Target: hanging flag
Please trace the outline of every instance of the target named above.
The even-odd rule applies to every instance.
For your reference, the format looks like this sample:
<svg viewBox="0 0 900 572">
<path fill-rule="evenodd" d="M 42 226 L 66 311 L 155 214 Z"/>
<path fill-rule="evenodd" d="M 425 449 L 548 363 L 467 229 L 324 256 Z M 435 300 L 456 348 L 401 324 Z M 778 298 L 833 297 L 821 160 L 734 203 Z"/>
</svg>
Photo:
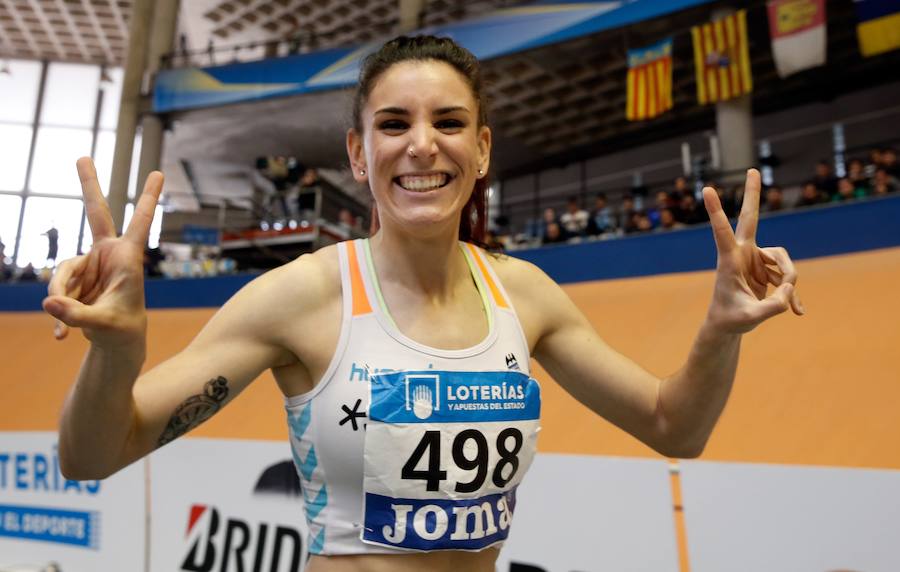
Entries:
<svg viewBox="0 0 900 572">
<path fill-rule="evenodd" d="M 752 92 L 752 86 L 745 10 L 741 10 L 722 19 L 698 26 L 692 28 L 698 97 L 700 104 L 704 104 L 727 100 Z"/>
<path fill-rule="evenodd" d="M 672 91 L 672 39 L 668 38 L 648 47 L 628 51 L 627 97 L 626 118 L 631 121 L 649 119 L 657 116 L 672 108 L 673 104 Z"/>
<path fill-rule="evenodd" d="M 857 33 L 860 50 L 863 56 L 868 57 L 900 48 L 900 0 L 855 0 L 854 2 L 859 22 L 857 26 Z"/>
<path fill-rule="evenodd" d="M 773 56 L 779 76 L 784 77 L 809 68 L 824 65 L 826 60 L 826 31 L 825 0 L 771 0 L 767 3 Z"/>
</svg>

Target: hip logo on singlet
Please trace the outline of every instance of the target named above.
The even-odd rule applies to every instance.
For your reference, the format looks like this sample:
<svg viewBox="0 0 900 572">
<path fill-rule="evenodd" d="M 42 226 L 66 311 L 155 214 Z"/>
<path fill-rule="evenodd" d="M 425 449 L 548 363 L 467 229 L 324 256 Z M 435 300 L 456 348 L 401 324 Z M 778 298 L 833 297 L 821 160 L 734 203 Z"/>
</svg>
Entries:
<svg viewBox="0 0 900 572">
<path fill-rule="evenodd" d="M 536 381 L 519 371 L 459 372 L 427 370 L 372 375 L 368 427 L 365 439 L 365 470 L 364 479 L 365 511 L 362 541 L 415 550 L 465 549 L 477 550 L 506 539 L 515 506 L 515 490 L 533 460 L 539 427 L 540 389 Z"/>
</svg>

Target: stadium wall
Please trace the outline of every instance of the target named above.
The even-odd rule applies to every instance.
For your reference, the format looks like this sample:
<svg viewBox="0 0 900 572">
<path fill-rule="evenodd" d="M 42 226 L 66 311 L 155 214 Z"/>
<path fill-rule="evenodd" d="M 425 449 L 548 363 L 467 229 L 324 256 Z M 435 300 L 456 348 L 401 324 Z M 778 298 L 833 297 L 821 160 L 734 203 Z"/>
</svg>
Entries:
<svg viewBox="0 0 900 572">
<path fill-rule="evenodd" d="M 833 570 L 894 570 L 900 568 L 900 557 L 889 531 L 900 528 L 900 429 L 894 412 L 900 399 L 900 321 L 896 286 L 900 280 L 900 196 L 761 219 L 760 244 L 785 244 L 797 261 L 806 316 L 779 316 L 746 336 L 731 400 L 701 458 L 671 462 L 594 415 L 559 388 L 536 363 L 534 370 L 543 387 L 542 430 L 537 461 L 523 485 L 513 533 L 501 557 L 499 570 L 687 570 Z M 305 531 L 299 500 L 272 499 L 253 491 L 261 471 L 290 458 L 282 399 L 269 372 L 214 418 L 181 440 L 101 483 L 70 483 L 60 480 L 55 463 L 55 435 L 58 413 L 88 344 L 79 334 L 62 343 L 52 341 L 52 320 L 38 311 L 42 285 L 0 287 L 0 347 L 4 348 L 0 434 L 0 564 L 56 559 L 65 570 L 190 570 L 190 548 L 205 542 L 223 571 L 245 557 L 248 570 L 255 550 L 272 562 L 272 540 L 260 531 L 283 528 L 302 538 Z M 714 247 L 709 227 L 520 253 L 556 277 L 610 345 L 661 377 L 672 373 L 682 364 L 705 313 L 713 283 Z M 148 369 L 183 348 L 228 296 L 251 278 L 240 276 L 215 279 L 149 282 Z M 231 526 L 247 533 L 246 556 L 224 537 Z"/>
</svg>

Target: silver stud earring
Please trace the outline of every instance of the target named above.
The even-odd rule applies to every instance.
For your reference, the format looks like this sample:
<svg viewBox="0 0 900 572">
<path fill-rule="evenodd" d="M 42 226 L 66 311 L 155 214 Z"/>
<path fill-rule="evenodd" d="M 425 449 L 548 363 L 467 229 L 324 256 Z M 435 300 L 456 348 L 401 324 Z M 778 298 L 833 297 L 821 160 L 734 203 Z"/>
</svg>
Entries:
<svg viewBox="0 0 900 572">
<path fill-rule="evenodd" d="M 483 177 L 484 173 L 483 169 L 479 169 L 478 171 L 478 175 Z"/>
<path fill-rule="evenodd" d="M 359 172 L 360 176 L 365 176 L 366 174 L 366 170 L 364 169 L 360 169 Z"/>
</svg>

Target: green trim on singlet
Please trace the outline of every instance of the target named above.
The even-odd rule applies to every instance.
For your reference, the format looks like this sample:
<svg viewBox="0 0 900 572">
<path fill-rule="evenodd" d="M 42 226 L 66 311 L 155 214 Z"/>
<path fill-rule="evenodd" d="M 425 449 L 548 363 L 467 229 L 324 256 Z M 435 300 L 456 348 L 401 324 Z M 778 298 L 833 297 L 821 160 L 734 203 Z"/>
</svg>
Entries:
<svg viewBox="0 0 900 572">
<path fill-rule="evenodd" d="M 459 244 L 469 268 L 471 275 L 482 300 L 483 310 L 487 316 L 489 329 L 488 336 L 493 332 L 494 324 L 493 316 L 486 288 L 479 273 L 475 267 L 475 264 L 470 255 L 462 244 Z M 371 252 L 369 239 L 363 239 L 363 243 L 370 279 L 380 307 L 382 311 L 394 328 L 400 331 L 385 302 L 375 270 Z"/>
<path fill-rule="evenodd" d="M 460 247 L 466 259 L 472 276 L 476 284 L 477 289 L 482 299 L 483 308 L 487 316 L 489 329 L 489 336 L 493 331 L 494 327 L 493 320 L 493 313 L 489 300 L 487 288 L 483 281 L 483 278 L 476 268 L 475 263 L 472 259 L 470 252 L 460 243 Z"/>
<path fill-rule="evenodd" d="M 393 327 L 399 331 L 399 329 L 388 309 L 380 288 L 380 284 L 378 280 L 375 272 L 373 260 L 370 247 L 370 242 L 368 238 L 362 240 L 363 242 L 364 248 L 370 280 L 383 313 L 391 323 Z"/>
</svg>

